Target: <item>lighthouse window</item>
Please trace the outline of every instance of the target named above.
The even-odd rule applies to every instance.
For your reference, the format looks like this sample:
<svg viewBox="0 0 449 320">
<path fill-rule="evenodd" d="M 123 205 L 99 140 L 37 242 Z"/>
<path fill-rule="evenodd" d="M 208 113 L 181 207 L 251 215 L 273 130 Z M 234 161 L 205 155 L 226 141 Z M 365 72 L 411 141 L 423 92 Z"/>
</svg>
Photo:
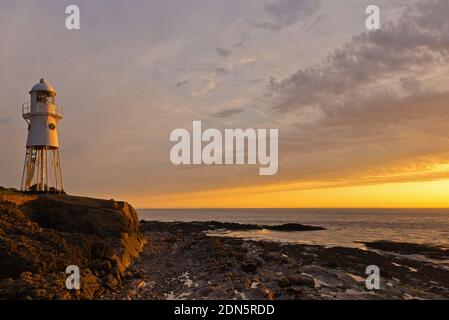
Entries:
<svg viewBox="0 0 449 320">
<path fill-rule="evenodd" d="M 44 104 L 50 103 L 54 103 L 54 97 L 51 93 L 43 91 L 37 93 L 36 102 L 39 103 L 46 103 Z"/>
<path fill-rule="evenodd" d="M 38 92 L 36 100 L 37 103 L 46 103 L 47 101 L 47 96 L 45 92 Z"/>
<path fill-rule="evenodd" d="M 51 130 L 55 130 L 56 129 L 55 124 L 51 123 L 49 125 L 49 129 Z"/>
</svg>

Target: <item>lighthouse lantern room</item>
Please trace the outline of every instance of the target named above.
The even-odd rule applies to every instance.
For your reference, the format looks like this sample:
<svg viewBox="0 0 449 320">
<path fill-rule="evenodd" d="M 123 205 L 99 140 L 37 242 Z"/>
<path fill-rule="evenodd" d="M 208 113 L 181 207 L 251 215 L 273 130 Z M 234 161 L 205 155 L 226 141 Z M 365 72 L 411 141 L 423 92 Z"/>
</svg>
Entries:
<svg viewBox="0 0 449 320">
<path fill-rule="evenodd" d="M 48 193 L 63 193 L 62 173 L 60 162 L 58 132 L 58 122 L 63 118 L 62 111 L 62 107 L 55 103 L 56 90 L 45 80 L 41 78 L 40 82 L 33 86 L 30 92 L 31 100 L 22 105 L 22 115 L 28 125 L 28 133 L 26 145 L 26 153 L 21 183 L 21 189 L 25 192 Z"/>
</svg>

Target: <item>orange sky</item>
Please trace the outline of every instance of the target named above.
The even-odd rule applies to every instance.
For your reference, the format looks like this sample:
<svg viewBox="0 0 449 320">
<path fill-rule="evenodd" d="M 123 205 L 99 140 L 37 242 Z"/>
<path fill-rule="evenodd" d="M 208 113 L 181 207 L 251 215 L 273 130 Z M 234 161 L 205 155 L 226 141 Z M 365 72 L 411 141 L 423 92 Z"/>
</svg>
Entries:
<svg viewBox="0 0 449 320">
<path fill-rule="evenodd" d="M 332 180 L 318 179 L 308 181 L 276 183 L 261 185 L 250 185 L 192 192 L 187 191 L 150 196 L 130 194 L 126 197 L 139 208 L 223 208 L 227 207 L 240 208 L 265 208 L 269 207 L 286 208 L 428 208 L 449 208 L 449 165 L 445 158 L 446 154 L 439 159 L 413 159 L 388 167 L 374 167 L 367 171 L 346 173 L 346 177 Z"/>
<path fill-rule="evenodd" d="M 352 0 L 294 1 L 279 0 L 247 1 L 159 1 L 156 7 L 151 1 L 129 2 L 114 0 L 74 0 L 81 8 L 81 30 L 69 31 L 64 28 L 65 6 L 64 2 L 16 0 L 0 4 L 0 43 L 8 43 L 0 51 L 0 89 L 0 185 L 18 187 L 23 169 L 27 123 L 21 118 L 20 105 L 29 100 L 28 90 L 41 78 L 45 78 L 57 89 L 56 103 L 64 105 L 64 118 L 59 125 L 62 171 L 66 191 L 71 194 L 126 200 L 139 207 L 449 207 L 449 18 L 449 0 L 418 0 L 413 2 L 378 0 L 383 24 L 381 30 L 367 31 L 365 24 L 367 1 Z M 175 166 L 170 161 L 170 133 L 179 127 L 192 131 L 192 121 L 202 121 L 205 128 L 279 129 L 279 170 L 275 176 L 263 177 L 258 174 L 259 165 L 221 166 Z"/>
<path fill-rule="evenodd" d="M 309 189 L 297 184 L 287 185 L 275 185 L 267 187 L 238 188 L 191 193 L 185 193 L 148 197 L 137 197 L 130 195 L 126 198 L 140 208 L 224 208 L 228 207 L 237 208 L 266 208 L 270 207 L 279 208 L 445 208 L 449 207 L 449 180 L 400 183 L 393 183 L 359 186 L 336 187 L 330 188 L 325 187 Z"/>
</svg>

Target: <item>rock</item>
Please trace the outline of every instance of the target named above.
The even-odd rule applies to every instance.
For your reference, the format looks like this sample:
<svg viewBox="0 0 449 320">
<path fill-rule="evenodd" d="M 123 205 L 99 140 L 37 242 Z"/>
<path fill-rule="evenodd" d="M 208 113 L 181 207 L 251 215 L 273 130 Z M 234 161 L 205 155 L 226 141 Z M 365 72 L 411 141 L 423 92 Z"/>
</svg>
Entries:
<svg viewBox="0 0 449 320">
<path fill-rule="evenodd" d="M 0 195 L 0 298 L 25 299 L 29 297 L 36 299 L 92 299 L 106 287 L 115 288 L 122 283 L 126 269 L 142 250 L 144 242 L 139 230 L 137 215 L 133 208 L 127 203 L 60 195 L 26 195 L 20 194 Z M 81 274 L 81 290 L 70 291 L 65 288 L 66 268 L 69 264 L 79 266 Z"/>
<path fill-rule="evenodd" d="M 226 299 L 228 295 L 227 294 L 224 290 L 220 289 L 216 290 L 215 290 L 209 295 L 209 299 L 210 298 L 214 300 L 224 300 Z"/>
<path fill-rule="evenodd" d="M 338 268 L 338 263 L 337 263 L 334 261 L 330 261 L 322 263 L 323 267 L 325 267 L 329 268 L 334 269 Z"/>
<path fill-rule="evenodd" d="M 146 286 L 146 282 L 144 281 L 139 281 L 137 285 L 137 289 L 139 290 L 144 288 Z"/>
<path fill-rule="evenodd" d="M 303 286 L 313 288 L 315 287 L 315 281 L 310 277 L 306 275 L 300 274 L 293 274 L 295 275 L 290 275 L 286 277 L 282 277 L 278 282 L 279 286 L 282 287 L 299 286 Z"/>
<path fill-rule="evenodd" d="M 295 223 L 290 223 L 288 224 L 279 225 L 271 226 L 264 226 L 265 229 L 277 231 L 286 231 L 284 232 L 291 231 L 314 231 L 325 230 L 325 228 L 313 226 L 304 225 Z"/>
<path fill-rule="evenodd" d="M 274 299 L 275 295 L 265 284 L 259 282 L 257 283 L 252 283 L 251 287 L 247 288 L 246 287 L 243 291 L 244 295 L 249 299 L 254 300 L 270 300 Z"/>
<path fill-rule="evenodd" d="M 134 271 L 134 273 L 132 274 L 132 278 L 135 279 L 140 279 L 144 278 L 146 274 L 144 270 L 142 269 L 141 269 Z"/>
<path fill-rule="evenodd" d="M 268 251 L 270 252 L 265 252 L 260 255 L 260 256 L 263 261 L 262 265 L 263 264 L 274 262 L 275 263 L 282 263 L 283 259 L 284 260 L 280 253 L 276 252 L 274 252 Z"/>
<path fill-rule="evenodd" d="M 269 225 L 245 224 L 226 222 L 211 221 L 207 222 L 170 222 L 146 221 L 143 226 L 144 230 L 153 231 L 185 232 L 190 233 L 196 233 L 206 231 L 224 229 L 234 231 L 239 231 L 262 230 L 262 229 L 288 232 L 297 231 L 308 231 L 325 230 L 325 228 L 315 226 L 311 226 L 294 223 L 273 226 Z"/>
<path fill-rule="evenodd" d="M 439 246 L 435 245 L 430 245 L 410 243 L 399 242 L 387 241 L 375 241 L 371 242 L 363 242 L 369 248 L 379 249 L 381 250 L 401 253 L 404 254 L 421 254 L 429 257 L 435 259 L 439 259 L 444 260 L 449 258 L 449 249 L 443 248 Z"/>
<path fill-rule="evenodd" d="M 257 270 L 257 264 L 253 262 L 247 262 L 242 264 L 242 270 L 247 273 L 255 273 Z"/>
<path fill-rule="evenodd" d="M 245 278 L 245 279 L 243 283 L 245 288 L 251 288 L 253 281 L 249 278 Z"/>
<path fill-rule="evenodd" d="M 297 299 L 297 297 L 301 297 L 305 295 L 305 292 L 303 288 L 297 287 L 290 287 L 285 290 L 285 291 L 289 299 Z"/>
<path fill-rule="evenodd" d="M 286 277 L 282 277 L 278 282 L 279 286 L 285 288 L 285 287 L 289 287 L 291 285 L 289 279 Z"/>
<path fill-rule="evenodd" d="M 264 299 L 271 300 L 273 300 L 275 295 L 265 284 L 261 283 L 257 285 L 258 290 L 262 293 Z"/>
<path fill-rule="evenodd" d="M 203 280 L 198 280 L 195 284 L 195 286 L 199 289 L 203 288 L 204 287 L 208 286 L 208 285 L 207 281 Z"/>
<path fill-rule="evenodd" d="M 214 287 L 210 286 L 207 286 L 202 288 L 197 292 L 203 297 L 207 297 L 214 291 Z"/>
</svg>

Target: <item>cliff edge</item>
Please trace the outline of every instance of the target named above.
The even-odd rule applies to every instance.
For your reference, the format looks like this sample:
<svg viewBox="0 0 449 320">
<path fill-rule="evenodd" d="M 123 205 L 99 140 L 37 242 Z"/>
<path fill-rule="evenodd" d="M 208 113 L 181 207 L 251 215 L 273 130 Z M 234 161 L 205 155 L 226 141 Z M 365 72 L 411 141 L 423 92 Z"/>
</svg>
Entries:
<svg viewBox="0 0 449 320">
<path fill-rule="evenodd" d="M 139 222 L 135 210 L 127 202 L 122 202 L 64 195 L 28 195 L 11 192 L 2 192 L 0 196 L 0 299 L 92 299 L 100 296 L 104 290 L 117 288 L 122 282 L 125 270 L 143 249 L 144 239 L 139 231 Z M 68 276 L 65 272 L 68 265 L 78 266 L 80 271 L 80 290 L 68 290 L 65 283 Z"/>
</svg>

